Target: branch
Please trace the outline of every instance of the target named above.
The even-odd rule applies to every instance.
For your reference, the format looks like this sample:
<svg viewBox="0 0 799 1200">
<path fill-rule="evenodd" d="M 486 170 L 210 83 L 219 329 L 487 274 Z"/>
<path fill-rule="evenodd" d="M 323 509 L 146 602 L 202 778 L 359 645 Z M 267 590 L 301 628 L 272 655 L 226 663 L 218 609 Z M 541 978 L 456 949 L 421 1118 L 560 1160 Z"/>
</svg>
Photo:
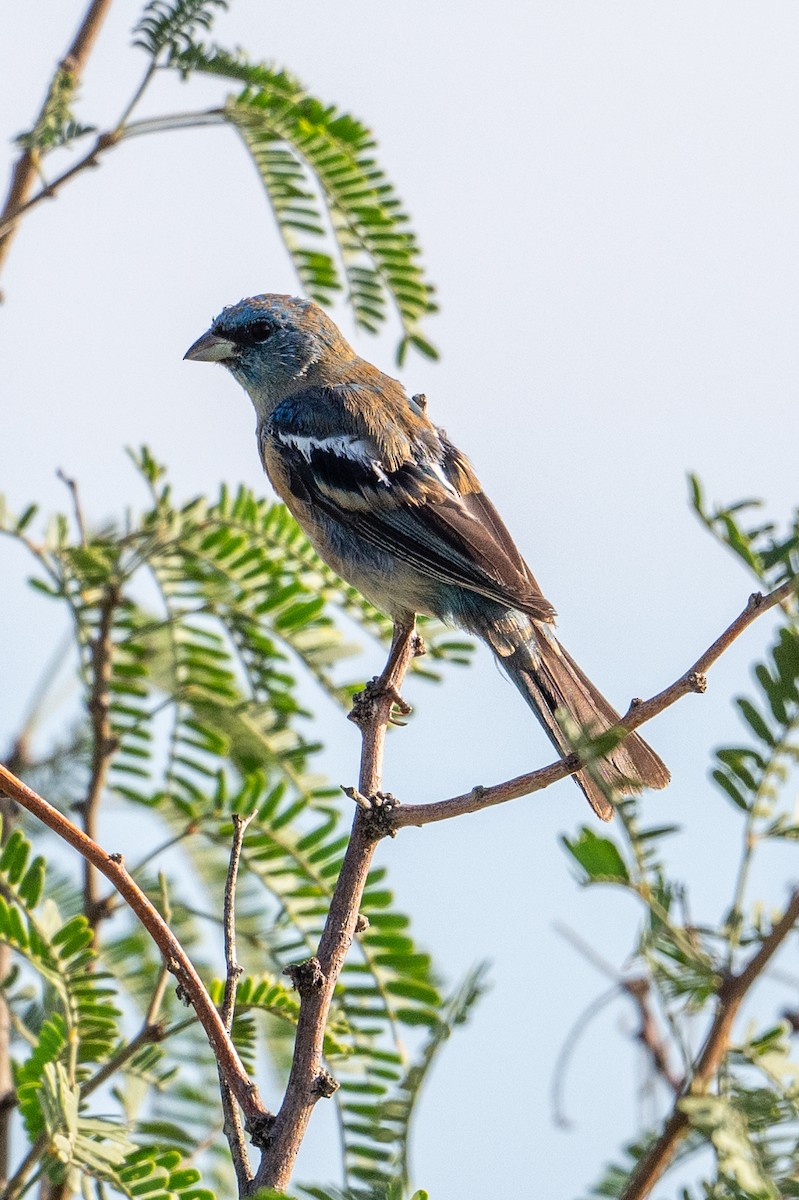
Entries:
<svg viewBox="0 0 799 1200">
<path fill-rule="evenodd" d="M 85 800 L 79 806 L 85 835 L 96 842 L 98 811 L 110 764 L 118 745 L 113 735 L 110 714 L 110 694 L 109 690 L 112 668 L 113 646 L 112 634 L 114 610 L 120 601 L 120 592 L 117 584 L 108 584 L 100 609 L 100 620 L 97 635 L 91 647 L 92 671 L 93 677 L 88 707 L 92 736 L 92 750 L 90 780 Z M 94 934 L 105 912 L 99 901 L 98 880 L 90 859 L 84 858 L 83 912 Z"/>
<path fill-rule="evenodd" d="M 113 884 L 157 945 L 167 968 L 178 980 L 180 993 L 193 1007 L 210 1043 L 224 1077 L 244 1112 L 254 1141 L 259 1143 L 272 1117 L 263 1104 L 256 1086 L 248 1077 L 223 1022 L 206 989 L 184 949 L 162 917 L 129 875 L 119 854 L 109 854 L 67 818 L 0 764 L 0 787 L 9 796 L 76 850 Z"/>
<path fill-rule="evenodd" d="M 0 269 L 4 258 L 3 247 L 9 244 L 14 230 L 20 218 L 46 200 L 54 199 L 62 187 L 72 179 L 87 170 L 99 166 L 100 156 L 129 137 L 153 132 L 179 130 L 212 124 L 218 124 L 225 119 L 224 110 L 213 109 L 204 111 L 151 118 L 126 125 L 121 124 L 98 135 L 89 151 L 81 158 L 33 195 L 15 204 L 8 202 L 0 214 Z M 126 111 L 132 107 L 132 101 Z"/>
<path fill-rule="evenodd" d="M 683 1078 L 676 1075 L 671 1066 L 667 1043 L 661 1035 L 649 999 L 651 980 L 645 976 L 624 977 L 618 970 L 600 956 L 593 947 L 574 931 L 560 922 L 556 922 L 555 929 L 569 941 L 580 954 L 613 983 L 612 987 L 590 1003 L 577 1019 L 564 1042 L 556 1063 L 551 1090 L 554 1123 L 570 1129 L 571 1123 L 565 1115 L 561 1100 L 567 1068 L 579 1039 L 585 1034 L 589 1022 L 611 1001 L 621 992 L 629 996 L 635 1006 L 639 1019 L 639 1026 L 634 1036 L 643 1047 L 652 1066 L 655 1076 L 661 1077 L 675 1094 L 679 1094 L 684 1084 Z"/>
<path fill-rule="evenodd" d="M 703 693 L 707 687 L 705 673 L 729 647 L 736 638 L 761 615 L 783 602 L 796 592 L 799 581 L 794 577 L 766 596 L 754 593 L 741 613 L 686 672 L 668 687 L 648 700 L 633 700 L 626 714 L 610 732 L 620 734 L 619 740 L 653 718 L 688 693 Z M 578 754 L 571 754 L 547 766 L 490 787 L 477 786 L 468 793 L 433 803 L 418 805 L 404 805 L 393 810 L 392 821 L 394 830 L 408 826 L 419 826 L 471 813 L 542 790 L 579 770 L 584 765 Z"/>
<path fill-rule="evenodd" d="M 792 893 L 784 915 L 765 938 L 757 951 L 738 974 L 727 977 L 718 990 L 718 1009 L 690 1080 L 681 1091 L 659 1137 L 639 1161 L 628 1181 L 619 1200 L 644 1200 L 668 1167 L 680 1143 L 690 1129 L 689 1117 L 680 1106 L 684 1098 L 705 1093 L 716 1074 L 728 1049 L 733 1022 L 748 992 L 762 974 L 772 957 L 799 920 L 799 888 Z"/>
<path fill-rule="evenodd" d="M 77 482 L 74 478 L 69 477 L 60 467 L 56 473 L 60 481 L 64 483 L 71 495 L 76 523 L 80 540 L 81 546 L 85 548 L 87 544 L 86 530 Z"/>
<path fill-rule="evenodd" d="M 6 221 L 12 214 L 16 218 L 25 208 L 33 190 L 38 174 L 38 153 L 33 149 L 26 149 L 15 164 L 6 200 L 0 215 L 0 270 L 8 253 L 16 228 L 16 220 L 6 229 Z M 91 0 L 73 41 L 66 54 L 59 64 L 58 71 L 68 71 L 74 84 L 80 81 L 104 20 L 111 6 L 111 0 Z M 39 119 L 43 116 L 55 76 L 51 82 Z"/>
<path fill-rule="evenodd" d="M 10 1152 L 10 1122 L 16 1098 L 11 1071 L 10 1049 L 11 1043 L 11 1013 L 6 998 L 3 986 L 11 968 L 11 956 L 9 944 L 3 941 L 0 945 L 0 1191 L 7 1183 Z M 0 850 L 8 838 L 13 820 L 13 804 L 0 790 Z"/>
<path fill-rule="evenodd" d="M 244 834 L 252 816 L 243 816 L 234 812 L 232 816 L 234 831 L 224 896 L 224 936 L 226 967 L 226 977 L 223 1001 L 220 1014 L 227 1033 L 231 1033 L 235 1008 L 236 992 L 243 969 L 237 962 L 236 951 L 235 907 L 235 890 Z M 246 1195 L 253 1178 L 239 1112 L 231 1088 L 219 1067 L 221 1098 L 224 1118 L 223 1131 L 227 1139 L 236 1176 L 240 1196 Z"/>
<path fill-rule="evenodd" d="M 286 969 L 300 993 L 300 1008 L 292 1065 L 284 1099 L 271 1132 L 270 1142 L 263 1155 L 254 1183 L 255 1188 L 285 1189 L 315 1104 L 321 1096 L 329 1096 L 339 1087 L 322 1065 L 324 1031 L 338 977 L 358 926 L 360 904 L 377 841 L 389 830 L 387 822 L 393 807 L 391 798 L 380 793 L 386 727 L 391 721 L 394 706 L 410 711 L 398 694 L 409 665 L 421 644 L 412 626 L 397 626 L 384 673 L 355 698 L 351 717 L 362 731 L 362 747 L 358 794 L 368 807 L 358 804 L 352 830 L 315 959 Z"/>
</svg>

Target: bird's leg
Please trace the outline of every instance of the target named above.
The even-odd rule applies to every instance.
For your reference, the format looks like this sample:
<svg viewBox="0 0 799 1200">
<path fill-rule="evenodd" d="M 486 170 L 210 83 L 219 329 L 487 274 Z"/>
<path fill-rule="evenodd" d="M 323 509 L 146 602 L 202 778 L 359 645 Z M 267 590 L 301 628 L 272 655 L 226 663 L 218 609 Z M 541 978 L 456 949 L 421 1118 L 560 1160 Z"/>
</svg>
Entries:
<svg viewBox="0 0 799 1200">
<path fill-rule="evenodd" d="M 403 675 L 409 659 L 417 655 L 415 621 L 413 614 L 408 620 L 394 620 L 392 641 L 387 661 L 383 671 L 372 683 L 372 695 L 381 694 L 389 696 L 401 716 L 411 714 L 412 708 L 399 693 L 397 685 L 398 667 L 403 664 Z"/>
<path fill-rule="evenodd" d="M 382 673 L 368 682 L 364 690 L 355 697 L 350 719 L 360 724 L 364 708 L 382 698 L 388 697 L 394 709 L 401 715 L 408 715 L 412 710 L 411 706 L 403 699 L 398 690 L 398 677 L 405 672 L 409 659 L 424 652 L 423 644 L 415 630 L 415 617 L 412 613 L 406 620 L 395 619 L 393 627 L 393 636 L 386 665 Z M 390 724 L 403 724 L 390 715 Z"/>
</svg>

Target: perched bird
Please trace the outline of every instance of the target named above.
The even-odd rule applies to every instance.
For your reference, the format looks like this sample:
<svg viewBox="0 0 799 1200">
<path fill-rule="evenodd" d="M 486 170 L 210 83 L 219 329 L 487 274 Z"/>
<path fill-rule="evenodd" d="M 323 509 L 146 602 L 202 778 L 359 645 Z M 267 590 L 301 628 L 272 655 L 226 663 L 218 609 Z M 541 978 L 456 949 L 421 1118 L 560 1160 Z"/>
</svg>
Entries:
<svg viewBox="0 0 799 1200">
<path fill-rule="evenodd" d="M 620 718 L 555 638 L 551 629 L 555 614 L 478 481 L 469 461 L 429 419 L 422 398 L 408 397 L 401 384 L 358 356 L 321 308 L 308 300 L 264 293 L 224 309 L 185 355 L 187 359 L 222 363 L 249 394 L 257 415 L 257 437 L 262 461 L 270 481 L 327 564 L 394 620 L 395 628 L 412 629 L 415 614 L 432 615 L 478 636 L 488 645 L 536 715 L 559 752 L 568 753 L 571 745 L 558 716 L 564 712 L 579 729 L 598 733 Z M 668 769 L 639 736 L 631 734 L 592 769 L 619 794 L 667 785 Z M 614 812 L 602 786 L 585 770 L 573 776 L 597 814 L 607 820 Z"/>
</svg>

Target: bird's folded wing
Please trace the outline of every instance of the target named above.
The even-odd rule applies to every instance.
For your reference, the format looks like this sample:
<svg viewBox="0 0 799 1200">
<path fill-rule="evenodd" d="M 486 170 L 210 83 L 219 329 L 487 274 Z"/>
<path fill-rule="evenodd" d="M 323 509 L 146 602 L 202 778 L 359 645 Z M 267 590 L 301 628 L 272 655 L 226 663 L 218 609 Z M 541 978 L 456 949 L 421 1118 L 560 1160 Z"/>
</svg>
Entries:
<svg viewBox="0 0 799 1200">
<path fill-rule="evenodd" d="M 374 440 L 361 432 L 313 434 L 299 427 L 295 416 L 291 423 L 273 420 L 264 432 L 280 455 L 290 490 L 351 532 L 423 573 L 444 583 L 458 585 L 519 610 L 540 621 L 551 622 L 555 612 L 541 592 L 495 509 L 479 487 L 468 463 L 450 443 L 429 426 L 434 436 L 415 446 L 415 453 L 392 467 Z"/>
</svg>

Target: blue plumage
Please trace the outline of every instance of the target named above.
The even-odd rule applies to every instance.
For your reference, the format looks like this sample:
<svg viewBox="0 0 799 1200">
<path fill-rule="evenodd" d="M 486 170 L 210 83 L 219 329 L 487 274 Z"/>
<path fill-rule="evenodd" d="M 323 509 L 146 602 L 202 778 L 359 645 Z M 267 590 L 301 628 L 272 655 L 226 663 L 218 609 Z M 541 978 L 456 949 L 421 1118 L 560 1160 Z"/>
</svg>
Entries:
<svg viewBox="0 0 799 1200">
<path fill-rule="evenodd" d="M 428 418 L 425 404 L 407 396 L 401 384 L 358 356 L 323 310 L 309 300 L 262 294 L 225 309 L 185 355 L 188 359 L 221 362 L 246 389 L 256 409 L 261 460 L 274 487 L 327 563 L 403 627 L 418 613 L 437 616 L 479 636 L 489 645 L 561 753 L 571 748 L 562 720 L 596 733 L 619 718 L 551 633 L 554 613 L 492 504 L 485 495 L 468 460 Z M 608 820 L 613 810 L 605 792 L 665 786 L 670 774 L 640 736 L 633 734 L 594 767 L 600 781 L 583 771 L 574 777 L 598 815 Z"/>
</svg>

